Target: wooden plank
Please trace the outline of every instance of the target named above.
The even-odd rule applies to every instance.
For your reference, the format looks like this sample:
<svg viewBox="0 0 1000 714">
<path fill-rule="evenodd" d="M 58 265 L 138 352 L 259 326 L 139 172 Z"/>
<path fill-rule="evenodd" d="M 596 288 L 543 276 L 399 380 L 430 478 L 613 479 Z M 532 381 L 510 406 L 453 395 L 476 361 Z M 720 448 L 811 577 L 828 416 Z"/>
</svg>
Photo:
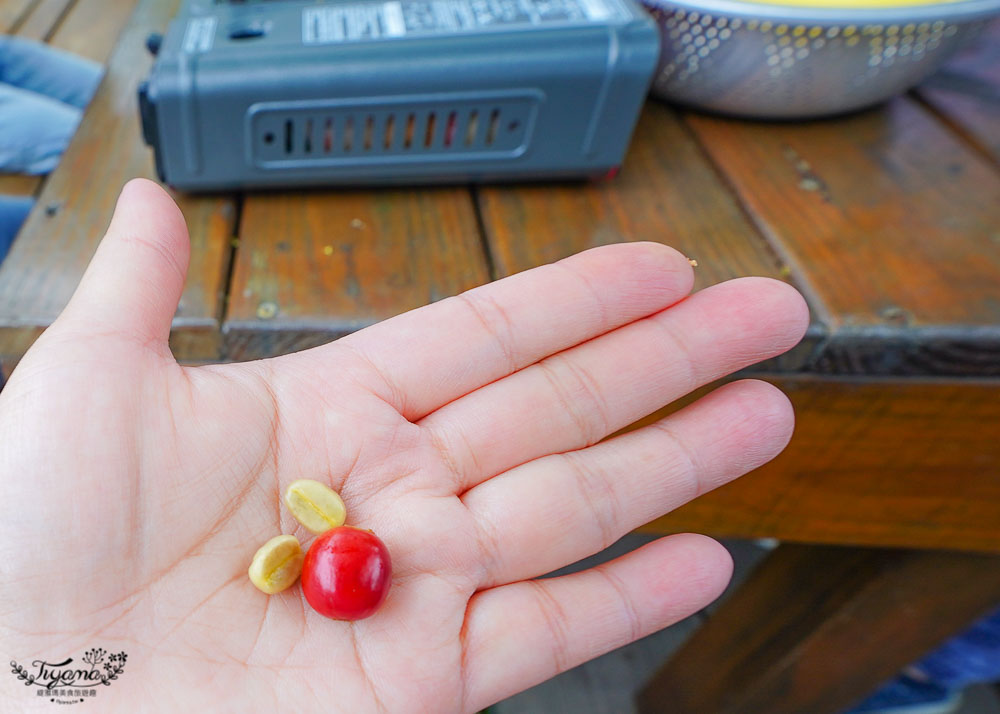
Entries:
<svg viewBox="0 0 1000 714">
<path fill-rule="evenodd" d="M 941 70 L 924 82 L 917 90 L 918 96 L 997 162 L 1000 162 L 1000 21 L 995 21 L 986 27 L 976 42 L 959 53 Z"/>
<path fill-rule="evenodd" d="M 17 32 L 18 36 L 39 41 L 46 41 L 57 28 L 58 24 L 70 8 L 74 0 L 39 0 L 25 20 L 19 26 Z"/>
<path fill-rule="evenodd" d="M 176 9 L 177 1 L 144 0 L 130 21 L 110 61 L 106 75 L 60 165 L 50 177 L 11 252 L 0 268 L 0 357 L 8 371 L 37 336 L 62 310 L 75 288 L 106 227 L 122 184 L 134 176 L 153 177 L 151 151 L 141 142 L 135 96 L 137 84 L 148 71 L 151 62 L 142 42 L 150 31 L 162 30 Z M 229 243 L 235 214 L 233 200 L 224 197 L 202 198 L 176 196 L 188 222 L 192 247 L 188 281 L 174 324 L 174 345 L 179 358 L 190 360 L 217 358 L 220 303 L 230 251 Z M 103 15 L 124 12 L 121 4 L 105 4 Z M 64 22 L 58 34 L 68 31 Z"/>
<path fill-rule="evenodd" d="M 33 176 L 18 174 L 0 174 L 0 195 L 33 196 L 41 184 L 42 178 L 38 176 Z"/>
<path fill-rule="evenodd" d="M 479 191 L 479 206 L 497 278 L 559 259 L 587 248 L 615 242 L 646 240 L 666 243 L 697 260 L 696 289 L 738 276 L 759 275 L 795 281 L 795 277 L 779 260 L 744 214 L 731 193 L 672 110 L 654 101 L 645 106 L 620 175 L 611 181 L 554 185 L 530 185 L 484 188 Z M 813 308 L 817 320 L 807 340 L 782 364 L 800 364 L 825 333 L 820 320 L 823 310 Z"/>
<path fill-rule="evenodd" d="M 641 694 L 640 712 L 742 714 L 747 712 L 833 714 L 853 705 L 909 663 L 996 606 L 1000 598 L 1000 556 L 804 546 L 780 546 L 746 582 L 673 657 Z"/>
<path fill-rule="evenodd" d="M 11 32 L 31 8 L 32 4 L 38 0 L 0 0 L 0 33 L 4 33 Z"/>
<path fill-rule="evenodd" d="M 694 531 L 733 537 L 773 537 L 786 541 L 972 550 L 1000 553 L 1000 442 L 993 427 L 1000 422 L 1000 381 L 925 382 L 921 380 L 889 381 L 784 377 L 769 380 L 787 392 L 796 410 L 796 431 L 789 446 L 773 462 L 738 480 L 705 495 L 641 529 L 650 532 Z"/>
<path fill-rule="evenodd" d="M 523 185 L 480 189 L 479 203 L 497 278 L 550 262 L 587 248 L 615 242 L 646 240 L 665 243 L 698 260 L 697 278 L 699 287 L 750 274 L 783 277 L 782 265 L 760 237 L 698 147 L 668 107 L 650 102 L 644 109 L 620 175 L 611 181 L 550 185 Z"/>
<path fill-rule="evenodd" d="M 104 64 L 115 47 L 133 9 L 136 5 L 136 0 L 77 0 L 70 11 L 66 14 L 55 33 L 49 41 L 51 45 Z M 144 45 L 146 34 L 152 31 L 161 31 L 166 28 L 166 20 L 156 25 L 154 30 L 147 25 L 143 35 L 129 35 L 128 41 L 137 43 L 136 47 L 127 48 L 140 67 L 148 67 L 148 60 L 139 58 L 139 52 L 145 53 Z M 177 0 L 164 0 L 161 10 L 177 8 Z"/>
<path fill-rule="evenodd" d="M 471 199 L 466 189 L 437 189 L 256 194 L 246 197 L 225 325 L 225 353 L 228 359 L 241 360 L 289 352 L 322 343 L 382 319 L 473 287 L 489 280 Z"/>
<path fill-rule="evenodd" d="M 880 109 L 830 121 L 769 124 L 690 115 L 687 120 L 756 221 L 814 303 L 824 305 L 832 335 L 826 346 L 828 358 L 815 365 L 821 370 L 845 373 L 999 376 L 1000 304 L 994 297 L 1000 277 L 1000 175 L 987 159 L 972 149 L 915 102 L 902 97 Z"/>
</svg>

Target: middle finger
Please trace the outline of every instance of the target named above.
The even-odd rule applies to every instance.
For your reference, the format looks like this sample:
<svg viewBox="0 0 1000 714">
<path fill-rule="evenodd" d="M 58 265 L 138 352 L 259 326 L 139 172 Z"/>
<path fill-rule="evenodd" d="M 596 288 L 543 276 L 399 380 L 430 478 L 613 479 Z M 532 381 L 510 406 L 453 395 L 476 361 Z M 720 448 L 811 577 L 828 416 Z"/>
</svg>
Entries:
<svg viewBox="0 0 1000 714">
<path fill-rule="evenodd" d="M 587 447 L 695 389 L 739 369 L 784 352 L 800 340 L 809 314 L 800 295 L 786 284 L 763 278 L 744 278 L 709 287 L 674 306 L 544 360 L 474 392 L 434 412 L 419 423 L 426 429 L 454 472 L 458 494 L 501 472 L 543 456 Z"/>
</svg>

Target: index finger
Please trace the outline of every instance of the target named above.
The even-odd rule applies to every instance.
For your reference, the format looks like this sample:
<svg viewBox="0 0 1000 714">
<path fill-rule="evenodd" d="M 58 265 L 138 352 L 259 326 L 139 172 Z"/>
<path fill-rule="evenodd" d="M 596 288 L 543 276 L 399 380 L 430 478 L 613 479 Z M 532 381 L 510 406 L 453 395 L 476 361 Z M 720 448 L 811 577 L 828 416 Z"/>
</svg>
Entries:
<svg viewBox="0 0 1000 714">
<path fill-rule="evenodd" d="M 386 391 L 382 396 L 410 420 L 416 420 L 459 397 L 548 356 L 674 304 L 690 292 L 694 275 L 686 257 L 662 244 L 645 242 L 608 245 L 588 250 L 552 264 L 527 271 L 389 319 L 316 350 L 321 357 L 326 350 L 346 348 L 359 354 L 378 374 Z"/>
</svg>

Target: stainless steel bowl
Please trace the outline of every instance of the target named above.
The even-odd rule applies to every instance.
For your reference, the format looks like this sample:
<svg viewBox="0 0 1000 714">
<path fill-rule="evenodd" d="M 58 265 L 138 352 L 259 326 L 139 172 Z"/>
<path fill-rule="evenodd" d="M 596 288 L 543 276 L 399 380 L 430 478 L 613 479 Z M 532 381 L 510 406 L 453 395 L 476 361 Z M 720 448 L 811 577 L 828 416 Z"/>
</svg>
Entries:
<svg viewBox="0 0 1000 714">
<path fill-rule="evenodd" d="M 823 7 L 804 7 L 735 0 L 641 0 L 658 21 L 662 36 L 661 57 L 651 92 L 660 98 L 722 113 L 757 118 L 808 118 L 845 112 L 880 102 L 917 84 L 978 33 L 990 18 L 1000 13 L 1000 0 L 969 0 L 902 7 L 844 9 Z"/>
</svg>

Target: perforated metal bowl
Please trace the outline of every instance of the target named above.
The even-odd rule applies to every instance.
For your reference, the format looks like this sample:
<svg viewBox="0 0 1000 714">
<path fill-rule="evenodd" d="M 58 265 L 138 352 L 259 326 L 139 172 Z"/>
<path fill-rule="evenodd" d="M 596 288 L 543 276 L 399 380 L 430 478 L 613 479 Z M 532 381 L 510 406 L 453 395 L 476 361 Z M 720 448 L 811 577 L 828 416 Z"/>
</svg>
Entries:
<svg viewBox="0 0 1000 714">
<path fill-rule="evenodd" d="M 757 118 L 806 118 L 841 113 L 878 103 L 917 84 L 978 33 L 991 17 L 1000 14 L 1000 0 L 970 0 L 904 7 L 858 8 L 805 7 L 733 0 L 642 0 L 660 25 L 662 36 L 661 57 L 651 92 L 660 98 L 722 113 Z"/>
</svg>

